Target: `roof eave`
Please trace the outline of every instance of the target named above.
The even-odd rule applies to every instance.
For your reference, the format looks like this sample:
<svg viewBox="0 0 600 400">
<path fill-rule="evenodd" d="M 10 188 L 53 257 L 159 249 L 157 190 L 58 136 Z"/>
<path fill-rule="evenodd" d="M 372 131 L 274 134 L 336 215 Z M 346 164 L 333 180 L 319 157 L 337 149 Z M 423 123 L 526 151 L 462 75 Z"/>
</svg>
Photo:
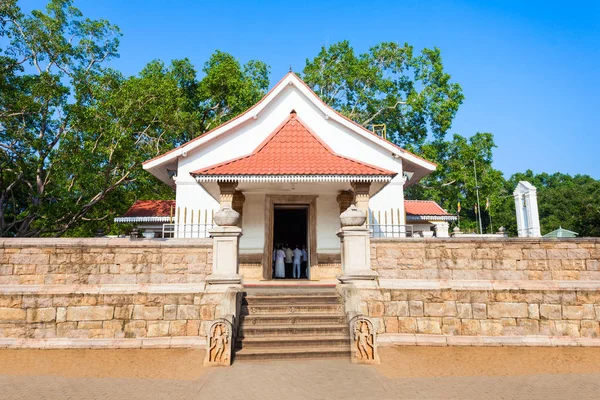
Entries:
<svg viewBox="0 0 600 400">
<path fill-rule="evenodd" d="M 290 174 L 266 175 L 258 174 L 254 175 L 250 174 L 230 175 L 208 175 L 192 174 L 198 183 L 203 182 L 231 182 L 235 181 L 242 182 L 390 182 L 394 175 L 360 175 L 338 174 Z"/>
</svg>

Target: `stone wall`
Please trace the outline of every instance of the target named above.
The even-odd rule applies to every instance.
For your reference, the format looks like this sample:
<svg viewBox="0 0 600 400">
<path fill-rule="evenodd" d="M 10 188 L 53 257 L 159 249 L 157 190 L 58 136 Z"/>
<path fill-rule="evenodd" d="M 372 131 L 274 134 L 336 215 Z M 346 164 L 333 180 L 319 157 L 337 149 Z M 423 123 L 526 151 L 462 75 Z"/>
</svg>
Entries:
<svg viewBox="0 0 600 400">
<path fill-rule="evenodd" d="M 600 238 L 557 239 L 504 239 L 450 238 L 446 239 L 436 238 L 434 239 L 373 239 L 371 243 L 371 260 L 373 269 L 384 279 L 439 279 L 462 280 L 600 280 Z"/>
<path fill-rule="evenodd" d="M 17 289 L 10 293 L 5 292 L 0 294 L 0 338 L 38 339 L 67 338 L 73 339 L 142 338 L 182 336 L 205 336 L 201 322 L 214 319 L 221 296 L 201 293 L 164 293 L 142 292 L 135 293 L 139 288 L 128 287 L 133 293 L 124 293 L 126 288 L 112 288 L 117 294 L 102 294 L 66 286 L 60 290 L 38 290 L 34 293 L 19 293 Z"/>
<path fill-rule="evenodd" d="M 529 335 L 562 336 L 596 338 L 600 336 L 600 295 L 599 286 L 572 285 L 561 288 L 549 286 L 543 289 L 504 286 L 496 289 L 482 285 L 478 287 L 471 282 L 457 282 L 440 289 L 424 289 L 428 285 L 413 283 L 411 288 L 381 288 L 377 290 L 361 290 L 361 295 L 364 300 L 362 311 L 375 319 L 378 323 L 380 333 L 390 333 L 483 336 L 525 336 Z"/>
<path fill-rule="evenodd" d="M 170 347 L 172 338 L 182 338 L 184 344 L 196 343 L 205 335 L 202 322 L 216 319 L 223 293 L 206 293 L 205 279 L 212 269 L 212 239 L 133 239 L 116 239 L 92 238 L 85 239 L 0 239 L 0 341 L 6 346 L 19 347 L 22 339 L 27 339 L 27 346 L 40 347 L 67 347 L 88 346 L 95 343 L 105 347 L 139 347 L 142 339 L 163 347 Z"/>
<path fill-rule="evenodd" d="M 155 239 L 99 239 L 0 239 L 0 285 L 11 284 L 45 285 L 66 284 L 100 284 L 195 283 L 202 282 L 211 271 L 212 265 L 212 239 L 171 239 L 167 240 Z"/>
</svg>

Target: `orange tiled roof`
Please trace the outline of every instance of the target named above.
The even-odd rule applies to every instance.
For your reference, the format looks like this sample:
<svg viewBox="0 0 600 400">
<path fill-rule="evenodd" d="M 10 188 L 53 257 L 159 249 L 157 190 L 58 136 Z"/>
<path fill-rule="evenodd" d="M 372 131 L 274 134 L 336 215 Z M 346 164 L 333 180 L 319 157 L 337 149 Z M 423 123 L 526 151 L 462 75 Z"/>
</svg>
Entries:
<svg viewBox="0 0 600 400">
<path fill-rule="evenodd" d="M 137 200 L 128 210 L 122 217 L 169 217 L 171 214 L 171 208 L 175 208 L 175 200 Z"/>
<path fill-rule="evenodd" d="M 306 127 L 293 111 L 289 118 L 249 155 L 191 172 L 192 175 L 379 175 L 394 176 L 396 173 L 336 154 L 312 132 Z"/>
<path fill-rule="evenodd" d="M 448 213 L 438 204 L 434 201 L 422 200 L 405 200 L 405 211 L 407 216 L 411 215 L 420 216 L 448 216 L 453 215 Z"/>
</svg>

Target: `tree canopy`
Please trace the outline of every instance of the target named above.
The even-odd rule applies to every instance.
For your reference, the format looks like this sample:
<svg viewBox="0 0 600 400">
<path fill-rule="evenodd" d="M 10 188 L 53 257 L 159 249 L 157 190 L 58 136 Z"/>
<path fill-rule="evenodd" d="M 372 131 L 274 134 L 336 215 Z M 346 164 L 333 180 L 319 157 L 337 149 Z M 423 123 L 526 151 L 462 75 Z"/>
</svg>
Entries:
<svg viewBox="0 0 600 400">
<path fill-rule="evenodd" d="M 464 98 L 460 85 L 451 81 L 451 76 L 444 71 L 441 54 L 439 48 L 425 49 L 415 56 L 413 47 L 407 44 L 401 45 L 391 42 L 383 42 L 371 48 L 365 53 L 357 55 L 348 41 L 343 41 L 323 48 L 313 60 L 307 59 L 302 78 L 326 103 L 335 108 L 347 117 L 365 126 L 373 124 L 385 124 L 389 140 L 401 146 L 418 149 L 426 140 L 429 133 L 437 140 L 442 140 L 451 127 L 452 121 Z"/>
<path fill-rule="evenodd" d="M 118 56 L 120 29 L 106 21 L 86 19 L 70 0 L 50 0 L 45 11 L 33 11 L 30 16 L 22 14 L 15 1 L 11 0 L 0 7 L 0 35 L 7 39 L 0 65 L 0 222 L 0 234 L 4 236 L 77 235 L 89 234 L 96 221 L 108 221 L 123 212 L 134 199 L 171 196 L 170 190 L 141 170 L 141 163 L 203 133 L 240 113 L 263 96 L 268 86 L 268 66 L 256 60 L 242 65 L 231 55 L 219 51 L 213 54 L 203 67 L 204 78 L 198 80 L 196 70 L 187 59 L 172 61 L 168 67 L 162 61 L 151 61 L 137 76 L 127 77 L 106 66 L 109 60 Z"/>
<path fill-rule="evenodd" d="M 121 214 L 137 199 L 173 198 L 174 192 L 141 169 L 141 163 L 210 130 L 245 111 L 263 96 L 270 85 L 268 65 L 255 59 L 243 64 L 231 54 L 216 50 L 198 72 L 188 59 L 149 62 L 136 76 L 125 76 L 109 66 L 112 59 L 119 57 L 120 29 L 108 21 L 87 19 L 69 0 L 49 0 L 45 10 L 36 10 L 27 15 L 20 10 L 16 0 L 0 2 L 0 236 L 90 236 L 96 227 L 111 229 L 112 218 Z M 543 234 L 561 226 L 584 235 L 600 235 L 600 182 L 588 176 L 524 172 L 506 179 L 493 165 L 494 136 L 490 133 L 451 134 L 452 122 L 464 99 L 462 88 L 445 69 L 439 48 L 416 50 L 408 44 L 383 42 L 358 55 L 347 40 L 321 48 L 315 58 L 308 58 L 300 77 L 329 105 L 365 127 L 385 123 L 388 140 L 437 163 L 438 170 L 407 191 L 407 198 L 433 199 L 453 213 L 461 202 L 461 228 L 476 230 L 475 169 L 478 181 L 484 231 L 493 231 L 503 224 L 513 233 L 517 232 L 512 191 L 519 180 L 527 180 L 537 187 Z"/>
</svg>

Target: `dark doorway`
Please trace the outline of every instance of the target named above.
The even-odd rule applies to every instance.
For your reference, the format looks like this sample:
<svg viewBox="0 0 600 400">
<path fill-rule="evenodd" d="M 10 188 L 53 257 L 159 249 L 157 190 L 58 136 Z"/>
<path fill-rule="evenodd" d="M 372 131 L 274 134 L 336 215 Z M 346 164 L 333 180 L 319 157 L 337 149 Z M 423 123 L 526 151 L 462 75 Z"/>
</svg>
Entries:
<svg viewBox="0 0 600 400">
<path fill-rule="evenodd" d="M 297 245 L 300 250 L 304 248 L 306 256 L 306 261 L 303 256 L 301 262 L 301 278 L 305 279 L 309 279 L 309 267 L 308 254 L 310 254 L 308 247 L 308 206 L 298 205 L 274 205 L 274 212 L 273 247 L 275 251 L 281 247 L 284 251 L 287 245 L 293 251 Z M 286 264 L 285 273 L 285 279 L 293 279 L 293 264 Z M 273 269 L 275 268 L 276 258 L 274 254 L 273 261 Z M 275 277 L 275 271 L 272 276 Z"/>
</svg>

